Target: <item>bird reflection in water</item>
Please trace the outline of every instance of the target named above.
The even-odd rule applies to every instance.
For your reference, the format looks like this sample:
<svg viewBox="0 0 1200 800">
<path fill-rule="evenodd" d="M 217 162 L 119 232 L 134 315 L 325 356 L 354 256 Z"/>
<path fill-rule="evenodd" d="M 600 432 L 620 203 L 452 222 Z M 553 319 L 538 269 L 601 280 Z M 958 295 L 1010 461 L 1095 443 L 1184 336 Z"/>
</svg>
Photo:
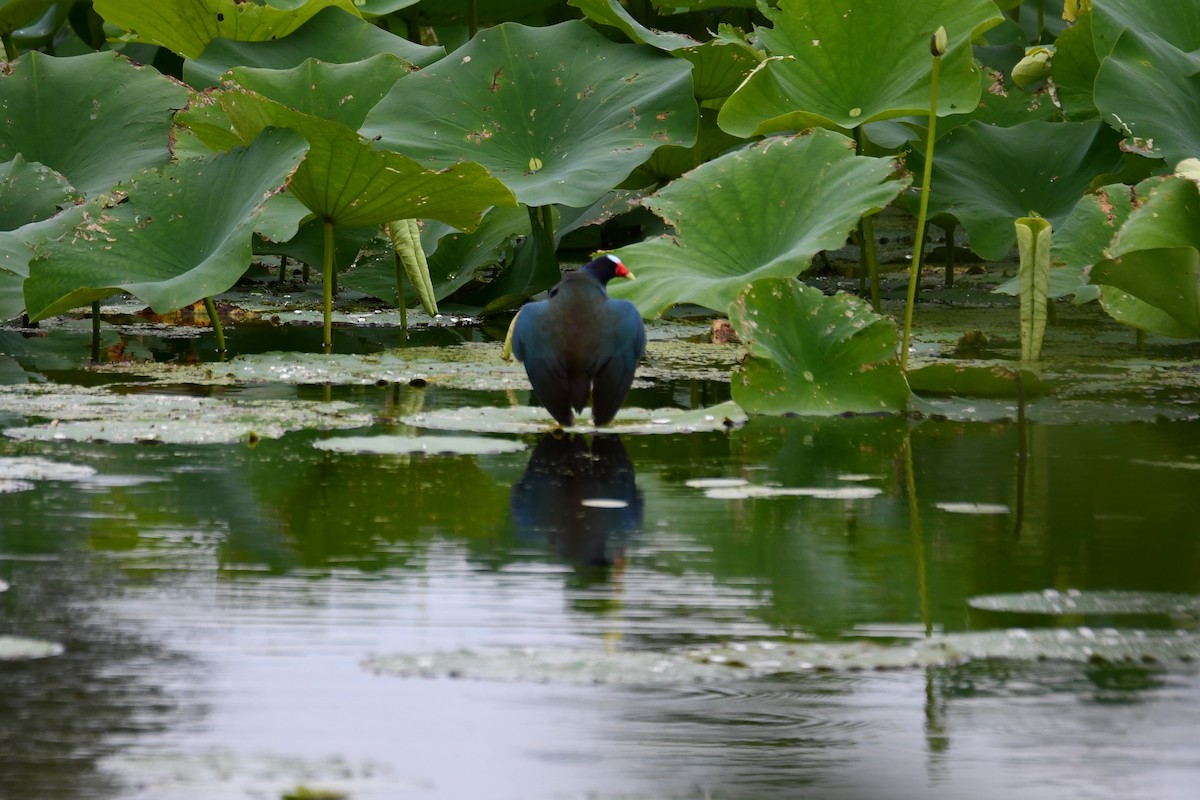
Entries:
<svg viewBox="0 0 1200 800">
<path fill-rule="evenodd" d="M 559 432 L 545 434 L 532 453 L 524 475 L 512 488 L 511 510 L 518 536 L 525 542 L 545 542 L 561 560 L 574 566 L 578 572 L 605 573 L 611 568 L 620 568 L 625 543 L 641 526 L 643 515 L 643 499 L 636 485 L 634 469 L 619 436 L 614 434 L 594 434 L 589 438 L 581 434 L 569 435 Z"/>
</svg>

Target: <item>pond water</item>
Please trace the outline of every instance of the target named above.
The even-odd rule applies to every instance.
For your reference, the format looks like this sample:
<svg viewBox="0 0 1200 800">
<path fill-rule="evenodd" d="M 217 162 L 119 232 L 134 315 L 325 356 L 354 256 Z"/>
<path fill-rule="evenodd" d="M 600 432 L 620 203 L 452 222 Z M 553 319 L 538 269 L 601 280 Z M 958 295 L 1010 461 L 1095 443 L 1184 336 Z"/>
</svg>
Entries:
<svg viewBox="0 0 1200 800">
<path fill-rule="evenodd" d="M 1028 424 L 925 418 L 756 419 L 727 431 L 559 438 L 511 434 L 526 450 L 492 455 L 403 456 L 332 452 L 314 444 L 365 430 L 303 430 L 235 445 L 121 444 L 0 438 L 0 464 L 22 457 L 91 468 L 82 476 L 26 476 L 0 495 L 0 634 L 53 640 L 66 648 L 58 657 L 0 663 L 0 798 L 280 798 L 305 788 L 353 798 L 1155 798 L 1195 798 L 1200 781 L 1200 667 L 1194 656 L 1200 592 L 1200 421 L 1191 416 L 1055 424 L 1031 415 Z M 73 344 L 33 365 L 8 338 L 0 380 L 121 384 L 122 393 L 347 402 L 375 419 L 367 434 L 403 433 L 408 412 L 505 403 L 505 393 L 395 384 L 330 387 L 271 383 L 223 388 L 138 383 L 79 370 Z M 711 405 L 728 397 L 728 386 L 677 381 L 635 390 L 627 406 Z M 206 351 L 204 340 L 138 342 L 150 359 Z M 1133 658 L 1110 658 L 1098 643 L 1106 639 L 1136 644 Z M 0 410 L 0 428 L 24 427 L 38 415 Z M 371 351 L 371 337 L 345 335 L 348 350 Z M 950 642 L 931 657 L 920 642 Z M 1067 657 L 1046 657 L 1055 636 Z"/>
</svg>

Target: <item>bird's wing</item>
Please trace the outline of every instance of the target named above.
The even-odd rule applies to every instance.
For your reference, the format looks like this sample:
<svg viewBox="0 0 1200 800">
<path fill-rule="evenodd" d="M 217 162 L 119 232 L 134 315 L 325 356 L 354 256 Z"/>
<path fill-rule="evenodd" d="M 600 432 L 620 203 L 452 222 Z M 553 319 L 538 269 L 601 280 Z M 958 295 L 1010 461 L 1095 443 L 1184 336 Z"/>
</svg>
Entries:
<svg viewBox="0 0 1200 800">
<path fill-rule="evenodd" d="M 545 302 L 529 303 L 521 309 L 514 323 L 512 338 L 512 351 L 514 356 L 523 363 L 533 389 L 539 401 L 559 423 L 569 427 L 573 422 L 574 416 L 571 410 L 571 393 L 567 386 L 567 378 L 553 332 L 549 330 L 548 307 Z"/>
<path fill-rule="evenodd" d="M 609 300 L 606 309 L 605 332 L 603 357 L 593 375 L 592 392 L 593 419 L 596 425 L 604 425 L 611 421 L 620 408 L 631 385 L 638 362 L 645 350 L 645 328 L 640 314 L 632 303 L 622 300 Z"/>
</svg>

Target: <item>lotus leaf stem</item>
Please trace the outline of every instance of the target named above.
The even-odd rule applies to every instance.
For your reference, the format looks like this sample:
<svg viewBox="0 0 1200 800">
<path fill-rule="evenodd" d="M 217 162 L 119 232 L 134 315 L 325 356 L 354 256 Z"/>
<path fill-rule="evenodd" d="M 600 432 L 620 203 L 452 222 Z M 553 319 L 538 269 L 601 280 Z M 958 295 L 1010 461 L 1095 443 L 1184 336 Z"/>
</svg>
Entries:
<svg viewBox="0 0 1200 800">
<path fill-rule="evenodd" d="M 932 636 L 932 621 L 930 611 L 926 560 L 916 486 L 912 454 L 911 432 L 906 432 L 903 449 L 905 462 L 906 491 L 910 515 L 910 528 L 912 532 L 913 551 L 917 572 L 920 610 L 926 637 Z"/>
<path fill-rule="evenodd" d="M 204 297 L 204 305 L 216 337 L 218 353 L 223 358 L 226 352 L 226 344 L 222 326 L 214 303 L 211 297 Z"/>
<path fill-rule="evenodd" d="M 406 294 L 403 281 L 404 277 L 401 256 L 397 250 L 393 245 L 392 249 L 395 277 L 398 309 L 400 313 L 401 325 L 403 331 L 407 332 L 408 328 L 406 301 Z"/>
<path fill-rule="evenodd" d="M 868 214 L 859 219 L 858 232 L 860 248 L 860 277 L 863 281 L 868 275 L 870 280 L 870 295 L 872 308 L 877 314 L 880 309 L 880 291 L 878 261 L 875 244 L 872 215 Z M 863 155 L 864 145 L 864 138 L 862 126 L 856 126 L 853 131 L 857 154 Z M 860 279 L 860 289 L 863 283 Z"/>
<path fill-rule="evenodd" d="M 332 327 L 331 323 L 334 275 L 334 229 L 332 220 L 327 218 L 323 220 L 324 234 L 323 275 L 323 350 L 326 354 L 332 351 Z"/>
<path fill-rule="evenodd" d="M 906 302 L 900 360 L 901 371 L 906 371 L 911 332 L 913 312 L 923 256 L 923 246 L 928 210 L 929 194 L 936 133 L 938 87 L 941 56 L 935 52 L 932 57 L 929 121 L 918 217 L 914 240 L 914 253 L 911 266 Z"/>
<path fill-rule="evenodd" d="M 11 62 L 18 58 L 19 52 L 12 39 L 11 33 L 0 34 L 0 40 L 2 40 L 7 61 Z"/>
<path fill-rule="evenodd" d="M 91 356 L 93 363 L 100 363 L 100 305 L 99 301 L 93 301 L 91 305 L 92 338 L 91 341 Z"/>
</svg>

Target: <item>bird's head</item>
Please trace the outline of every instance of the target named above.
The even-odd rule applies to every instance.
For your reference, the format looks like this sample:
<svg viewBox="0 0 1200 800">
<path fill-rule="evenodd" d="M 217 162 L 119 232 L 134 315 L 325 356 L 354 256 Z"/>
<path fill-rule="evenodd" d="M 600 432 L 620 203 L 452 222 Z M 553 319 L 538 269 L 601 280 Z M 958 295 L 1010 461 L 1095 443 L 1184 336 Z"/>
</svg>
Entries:
<svg viewBox="0 0 1200 800">
<path fill-rule="evenodd" d="M 618 257 L 612 254 L 605 254 L 585 265 L 581 270 L 590 273 L 605 286 L 611 279 L 618 277 L 630 279 L 634 279 L 634 275 L 621 261 Z"/>
</svg>

